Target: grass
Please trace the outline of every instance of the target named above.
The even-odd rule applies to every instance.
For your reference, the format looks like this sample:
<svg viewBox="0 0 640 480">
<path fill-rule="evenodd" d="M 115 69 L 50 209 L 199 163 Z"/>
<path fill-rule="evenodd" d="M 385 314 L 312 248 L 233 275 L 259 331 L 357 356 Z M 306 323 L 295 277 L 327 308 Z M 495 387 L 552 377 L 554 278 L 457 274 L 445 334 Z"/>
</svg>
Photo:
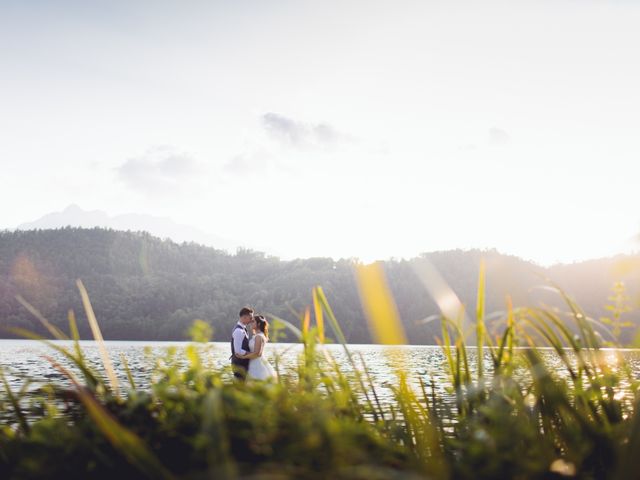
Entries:
<svg viewBox="0 0 640 480">
<path fill-rule="evenodd" d="M 4 390 L 0 406 L 4 423 L 0 428 L 0 478 L 157 478 L 172 479 L 229 478 L 332 478 L 340 479 L 433 478 L 591 478 L 618 479 L 637 478 L 635 460 L 640 454 L 640 425 L 638 383 L 623 358 L 603 349 L 606 344 L 597 333 L 600 328 L 562 291 L 569 315 L 548 309 L 511 307 L 509 299 L 498 331 L 486 324 L 484 267 L 480 269 L 473 329 L 464 324 L 465 313 L 443 318 L 441 343 L 455 404 L 443 402 L 421 378 L 418 389 L 399 363 L 393 366 L 397 380 L 393 386 L 394 405 L 381 403 L 378 389 L 361 357 L 352 354 L 325 295 L 319 286 L 312 291 L 310 306 L 300 316 L 300 328 L 281 319 L 273 319 L 298 335 L 304 347 L 296 371 L 274 383 L 235 384 L 209 366 L 207 341 L 211 333 L 204 322 L 195 323 L 191 332 L 195 342 L 182 350 L 170 349 L 155 361 L 150 390 L 139 390 L 124 360 L 129 385 L 119 385 L 84 288 L 79 285 L 86 313 L 101 353 L 104 371 L 95 371 L 88 364 L 79 344 L 75 316 L 69 316 L 70 349 L 42 338 L 65 359 L 65 366 L 53 359 L 49 360 L 67 378 L 71 388 L 55 382 L 43 385 L 35 394 L 26 388 L 14 392 L 2 374 L 0 380 Z M 378 343 L 393 343 L 406 337 L 380 267 L 363 265 L 357 272 L 360 296 L 372 331 Z M 343 345 L 350 368 L 345 369 L 321 347 L 327 334 Z M 546 364 L 543 346 L 555 350 L 561 366 Z M 56 339 L 68 338 L 29 306 Z M 28 338 L 38 338 L 28 332 L 15 330 Z M 619 308 L 613 320 L 621 325 Z"/>
</svg>

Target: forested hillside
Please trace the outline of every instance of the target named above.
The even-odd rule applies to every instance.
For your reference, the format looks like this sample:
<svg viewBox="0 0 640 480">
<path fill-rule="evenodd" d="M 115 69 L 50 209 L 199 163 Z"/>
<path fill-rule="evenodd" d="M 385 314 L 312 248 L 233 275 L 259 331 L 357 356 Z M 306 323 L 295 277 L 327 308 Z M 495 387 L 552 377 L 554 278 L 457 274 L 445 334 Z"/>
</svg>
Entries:
<svg viewBox="0 0 640 480">
<path fill-rule="evenodd" d="M 294 320 L 291 310 L 301 311 L 309 302 L 313 285 L 322 285 L 350 343 L 371 341 L 361 309 L 353 274 L 354 260 L 319 258 L 284 261 L 253 251 L 239 251 L 234 255 L 192 243 L 178 244 L 146 234 L 99 229 L 66 228 L 55 230 L 0 232 L 0 326 L 21 326 L 42 333 L 39 323 L 14 298 L 19 294 L 35 306 L 53 323 L 67 329 L 67 312 L 71 309 L 78 313 L 81 335 L 90 338 L 75 281 L 81 278 L 88 290 L 105 339 L 179 340 L 185 338 L 185 331 L 194 319 L 204 319 L 213 326 L 215 339 L 226 340 L 241 306 L 252 305 L 259 311 Z M 428 259 L 438 270 L 464 303 L 474 309 L 478 268 L 481 257 L 487 262 L 487 313 L 504 309 L 506 295 L 510 293 L 516 305 L 545 303 L 558 304 L 556 296 L 534 287 L 544 284 L 546 276 L 556 280 L 595 318 L 609 313 L 604 308 L 615 280 L 625 279 L 630 304 L 636 303 L 640 289 L 638 270 L 627 267 L 636 259 L 619 257 L 545 269 L 517 258 L 490 251 L 455 251 L 428 253 L 416 259 L 384 262 L 389 282 L 411 342 L 418 344 L 432 343 L 439 332 L 439 323 L 423 321 L 439 311 L 414 272 L 414 266 Z M 628 340 L 632 329 L 622 335 Z M 12 337 L 4 330 L 0 336 Z M 632 320 L 634 312 L 626 314 Z"/>
</svg>

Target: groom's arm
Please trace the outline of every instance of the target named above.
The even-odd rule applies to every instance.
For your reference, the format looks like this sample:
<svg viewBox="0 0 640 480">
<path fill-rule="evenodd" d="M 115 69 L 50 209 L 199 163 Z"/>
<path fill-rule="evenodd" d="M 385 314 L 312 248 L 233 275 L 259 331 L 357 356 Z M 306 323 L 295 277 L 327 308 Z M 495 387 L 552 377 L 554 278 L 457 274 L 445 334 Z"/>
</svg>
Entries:
<svg viewBox="0 0 640 480">
<path fill-rule="evenodd" d="M 244 333 L 241 329 L 237 328 L 233 331 L 232 335 L 234 350 L 236 356 L 241 355 L 245 355 L 247 352 L 242 348 L 242 344 L 244 339 Z"/>
<path fill-rule="evenodd" d="M 262 339 L 259 335 L 256 337 L 255 346 L 255 351 L 243 356 L 244 359 L 254 359 L 259 357 L 262 356 L 263 347 L 263 343 Z"/>
</svg>

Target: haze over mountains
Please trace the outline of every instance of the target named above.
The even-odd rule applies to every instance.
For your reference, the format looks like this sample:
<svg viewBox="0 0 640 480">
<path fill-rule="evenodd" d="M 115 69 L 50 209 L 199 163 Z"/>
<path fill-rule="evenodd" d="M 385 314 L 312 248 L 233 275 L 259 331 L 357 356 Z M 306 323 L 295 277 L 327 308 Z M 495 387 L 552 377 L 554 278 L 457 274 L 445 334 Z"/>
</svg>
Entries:
<svg viewBox="0 0 640 480">
<path fill-rule="evenodd" d="M 84 210 L 77 205 L 71 204 L 61 211 L 49 213 L 33 221 L 20 224 L 17 229 L 21 230 L 52 229 L 71 227 L 91 228 L 96 227 L 132 232 L 145 231 L 156 237 L 163 239 L 167 238 L 179 243 L 184 242 L 193 242 L 231 252 L 235 252 L 238 247 L 248 247 L 237 240 L 228 239 L 205 232 L 195 227 L 180 224 L 167 217 L 154 216 L 146 214 L 132 213 L 117 215 L 110 215 L 100 210 Z"/>
</svg>

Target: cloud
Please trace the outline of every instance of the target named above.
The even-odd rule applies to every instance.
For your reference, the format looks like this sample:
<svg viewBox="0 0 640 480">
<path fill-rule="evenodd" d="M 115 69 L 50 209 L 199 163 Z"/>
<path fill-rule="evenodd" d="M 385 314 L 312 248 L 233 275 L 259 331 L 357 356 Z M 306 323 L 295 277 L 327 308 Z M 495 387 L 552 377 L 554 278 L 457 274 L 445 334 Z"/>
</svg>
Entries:
<svg viewBox="0 0 640 480">
<path fill-rule="evenodd" d="M 223 170 L 227 173 L 235 175 L 258 174 L 262 174 L 266 172 L 268 168 L 270 159 L 268 154 L 265 152 L 256 151 L 254 152 L 248 152 L 239 154 L 235 156 L 224 165 Z"/>
<path fill-rule="evenodd" d="M 511 136 L 505 131 L 501 129 L 496 127 L 489 128 L 489 141 L 490 145 L 495 146 L 503 146 L 509 144 L 511 141 Z"/>
<path fill-rule="evenodd" d="M 147 151 L 144 155 L 127 159 L 123 164 L 116 168 L 116 173 L 119 179 L 130 188 L 147 193 L 159 193 L 170 189 L 175 190 L 184 188 L 186 182 L 194 178 L 200 173 L 200 169 L 194 158 L 188 154 L 176 151 L 170 147 L 159 147 Z"/>
<path fill-rule="evenodd" d="M 267 136 L 267 141 L 255 141 L 246 146 L 244 150 L 231 157 L 222 167 L 222 172 L 230 176 L 273 176 L 290 175 L 295 176 L 301 173 L 300 159 L 303 154 L 308 161 L 303 163 L 307 166 L 312 162 L 317 160 L 317 154 L 322 155 L 322 161 L 326 163 L 330 157 L 324 154 L 341 154 L 339 148 L 356 142 L 355 138 L 339 131 L 327 123 L 320 123 L 314 124 L 297 121 L 291 118 L 272 112 L 267 112 L 260 117 L 262 127 Z"/>
<path fill-rule="evenodd" d="M 352 142 L 353 138 L 337 130 L 327 123 L 311 124 L 297 121 L 279 114 L 268 112 L 262 116 L 262 123 L 265 130 L 271 139 L 285 146 L 304 150 L 308 149 L 327 150 L 333 149 L 339 145 Z"/>
</svg>

